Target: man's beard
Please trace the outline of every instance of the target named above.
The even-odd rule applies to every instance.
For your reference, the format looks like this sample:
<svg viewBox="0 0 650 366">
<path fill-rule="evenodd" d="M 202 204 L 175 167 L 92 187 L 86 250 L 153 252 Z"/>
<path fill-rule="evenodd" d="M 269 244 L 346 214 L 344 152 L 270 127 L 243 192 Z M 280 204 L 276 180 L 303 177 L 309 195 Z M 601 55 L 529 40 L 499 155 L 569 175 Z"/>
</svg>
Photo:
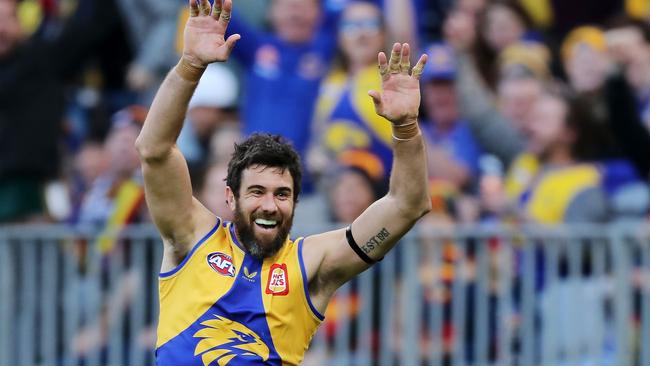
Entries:
<svg viewBox="0 0 650 366">
<path fill-rule="evenodd" d="M 248 220 L 244 215 L 236 201 L 236 207 L 233 221 L 238 239 L 247 250 L 250 255 L 259 260 L 273 256 L 282 248 L 288 236 L 292 226 L 293 216 L 293 211 L 288 220 L 279 215 L 273 216 L 254 215 Z M 278 223 L 276 227 L 277 233 L 274 238 L 269 241 L 256 238 L 253 226 L 257 218 L 276 220 Z"/>
</svg>

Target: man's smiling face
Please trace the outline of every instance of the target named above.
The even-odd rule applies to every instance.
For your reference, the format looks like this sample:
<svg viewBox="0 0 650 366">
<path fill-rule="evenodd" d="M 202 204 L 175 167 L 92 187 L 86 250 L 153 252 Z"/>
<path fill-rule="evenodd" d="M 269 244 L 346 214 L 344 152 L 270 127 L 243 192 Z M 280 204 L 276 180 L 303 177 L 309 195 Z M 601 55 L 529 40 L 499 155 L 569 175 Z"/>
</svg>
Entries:
<svg viewBox="0 0 650 366">
<path fill-rule="evenodd" d="M 292 226 L 294 210 L 294 198 L 293 179 L 288 169 L 258 165 L 253 165 L 242 171 L 239 197 L 235 197 L 232 191 L 228 186 L 227 195 L 231 208 L 234 212 L 234 220 L 235 228 L 238 238 L 252 256 L 261 259 L 272 256 L 281 248 L 288 236 Z"/>
</svg>

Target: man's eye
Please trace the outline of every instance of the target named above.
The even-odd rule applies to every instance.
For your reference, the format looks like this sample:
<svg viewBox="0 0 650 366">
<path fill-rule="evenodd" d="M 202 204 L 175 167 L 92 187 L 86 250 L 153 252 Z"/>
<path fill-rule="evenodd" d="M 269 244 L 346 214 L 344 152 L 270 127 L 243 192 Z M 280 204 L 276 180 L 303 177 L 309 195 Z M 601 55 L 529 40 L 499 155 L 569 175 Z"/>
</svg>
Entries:
<svg viewBox="0 0 650 366">
<path fill-rule="evenodd" d="M 289 198 L 289 194 L 285 192 L 282 192 L 277 194 L 277 197 L 281 199 L 285 199 Z"/>
<path fill-rule="evenodd" d="M 262 195 L 262 191 L 260 190 L 255 190 L 251 191 L 251 193 L 252 194 L 256 196 Z"/>
</svg>

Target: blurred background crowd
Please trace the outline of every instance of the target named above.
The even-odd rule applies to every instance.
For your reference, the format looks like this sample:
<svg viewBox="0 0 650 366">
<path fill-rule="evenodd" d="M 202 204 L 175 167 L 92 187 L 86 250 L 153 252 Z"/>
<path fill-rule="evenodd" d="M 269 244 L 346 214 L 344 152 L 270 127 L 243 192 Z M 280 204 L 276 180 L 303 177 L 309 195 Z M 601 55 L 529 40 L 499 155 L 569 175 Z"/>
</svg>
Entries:
<svg viewBox="0 0 650 366">
<path fill-rule="evenodd" d="M 650 1 L 641 0 L 234 0 L 234 15 L 228 32 L 242 34 L 229 63 L 210 65 L 193 96 L 178 143 L 188 161 L 196 196 L 208 207 L 227 219 L 231 213 L 224 204 L 224 178 L 233 143 L 256 131 L 285 135 L 300 152 L 306 174 L 296 222 L 349 222 L 386 190 L 392 162 L 390 123 L 375 115 L 367 90 L 380 88 L 375 56 L 395 41 L 406 42 L 430 57 L 422 79 L 421 129 L 428 147 L 429 181 L 434 210 L 425 220 L 433 225 L 472 224 L 644 221 L 648 218 L 650 153 Z M 61 222 L 117 229 L 129 223 L 148 221 L 137 156 L 133 145 L 156 89 L 170 68 L 178 61 L 188 4 L 180 0 L 0 0 L 0 222 Z"/>
<path fill-rule="evenodd" d="M 425 52 L 430 57 L 421 79 L 422 99 L 420 126 L 427 145 L 429 180 L 433 211 L 424 218 L 422 228 L 467 224 L 483 226 L 499 225 L 580 223 L 647 222 L 650 204 L 650 0 L 234 0 L 234 14 L 228 31 L 242 35 L 228 63 L 209 65 L 190 102 L 185 124 L 177 143 L 187 159 L 196 197 L 222 218 L 230 220 L 232 214 L 225 204 L 224 180 L 233 144 L 255 131 L 285 135 L 301 154 L 304 171 L 303 192 L 294 221 L 297 226 L 350 222 L 387 190 L 392 161 L 390 123 L 376 115 L 368 90 L 381 88 L 376 55 L 396 41 L 411 43 L 414 58 Z M 188 12 L 185 0 L 0 0 L 0 224 L 50 222 L 92 226 L 101 232 L 96 243 L 102 253 L 109 253 L 115 244 L 112 234 L 131 223 L 149 222 L 135 142 L 158 85 L 180 58 L 182 31 Z M 126 307 L 138 287 L 127 271 L 110 292 L 114 307 Z M 102 343 L 102 326 L 83 329 L 74 340 L 75 351 L 82 354 Z M 453 278 L 453 263 L 459 254 L 446 244 L 441 279 Z M 142 333 L 142 343 L 151 348 L 155 337 L 152 326 Z M 79 273 L 83 272 L 84 245 L 78 245 Z M 429 270 L 419 273 L 424 285 L 434 277 Z M 337 332 L 332 322 L 325 327 L 329 335 Z M 111 323 L 106 311 L 100 324 Z"/>
</svg>

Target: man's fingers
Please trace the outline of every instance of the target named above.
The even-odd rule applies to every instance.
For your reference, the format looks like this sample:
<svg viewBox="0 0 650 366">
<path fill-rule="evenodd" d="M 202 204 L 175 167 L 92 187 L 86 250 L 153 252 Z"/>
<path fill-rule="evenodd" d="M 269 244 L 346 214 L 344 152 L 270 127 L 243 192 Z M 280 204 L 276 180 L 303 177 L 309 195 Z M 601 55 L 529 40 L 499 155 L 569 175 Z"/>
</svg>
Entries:
<svg viewBox="0 0 650 366">
<path fill-rule="evenodd" d="M 368 90 L 368 95 L 372 98 L 374 105 L 376 113 L 380 114 L 381 108 L 381 95 L 378 91 L 374 90 Z"/>
<path fill-rule="evenodd" d="M 383 80 L 388 74 L 388 61 L 385 53 L 383 52 L 379 52 L 378 57 L 378 65 L 380 76 L 381 76 Z"/>
<path fill-rule="evenodd" d="M 212 13 L 212 17 L 217 20 L 219 20 L 221 12 L 222 12 L 222 0 L 213 0 Z"/>
<path fill-rule="evenodd" d="M 190 10 L 190 16 L 193 17 L 198 16 L 199 14 L 199 9 L 196 0 L 189 0 Z"/>
<path fill-rule="evenodd" d="M 223 3 L 223 7 L 219 19 L 222 24 L 227 27 L 228 24 L 231 18 L 232 6 L 232 0 L 224 0 Z"/>
<path fill-rule="evenodd" d="M 400 62 L 401 73 L 408 75 L 410 71 L 411 67 L 410 66 L 410 47 L 408 43 L 404 43 L 403 45 L 402 43 L 401 56 L 401 64 Z"/>
<path fill-rule="evenodd" d="M 401 49 L 401 44 L 396 42 L 393 46 L 389 62 L 389 71 L 391 74 L 400 72 Z"/>
<path fill-rule="evenodd" d="M 228 56 L 231 53 L 236 43 L 241 37 L 239 34 L 233 34 L 226 39 L 225 43 L 228 51 L 227 52 Z"/>
<path fill-rule="evenodd" d="M 200 0 L 200 14 L 203 15 L 209 15 L 210 13 L 211 6 L 209 2 L 209 0 Z"/>
<path fill-rule="evenodd" d="M 426 54 L 423 54 L 418 61 L 413 69 L 411 74 L 414 78 L 419 80 L 424 70 L 428 57 Z"/>
</svg>

